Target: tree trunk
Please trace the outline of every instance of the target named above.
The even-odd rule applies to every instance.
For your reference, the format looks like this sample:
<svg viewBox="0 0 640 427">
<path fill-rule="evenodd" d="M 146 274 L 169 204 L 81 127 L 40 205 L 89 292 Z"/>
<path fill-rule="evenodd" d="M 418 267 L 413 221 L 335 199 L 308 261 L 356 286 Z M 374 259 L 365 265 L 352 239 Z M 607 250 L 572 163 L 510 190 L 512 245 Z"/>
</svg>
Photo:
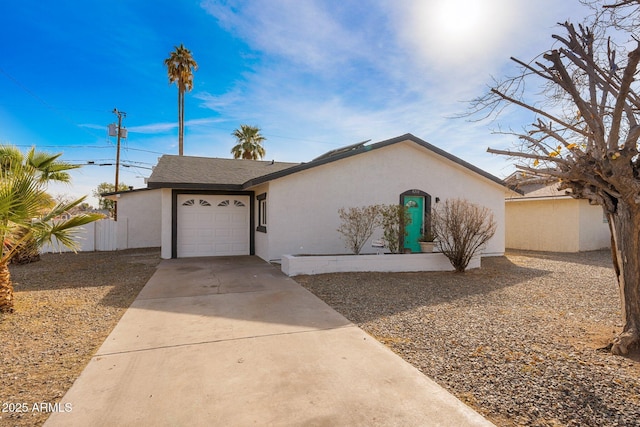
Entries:
<svg viewBox="0 0 640 427">
<path fill-rule="evenodd" d="M 178 106 L 179 124 L 179 156 L 183 156 L 183 145 L 184 123 L 184 92 L 179 88 Z"/>
<path fill-rule="evenodd" d="M 10 263 L 13 264 L 26 264 L 38 261 L 40 260 L 40 249 L 32 235 L 23 242 L 11 258 Z M 21 228 L 17 236 L 20 241 L 30 231 L 23 228 Z"/>
<path fill-rule="evenodd" d="M 640 207 L 634 202 L 629 203 L 619 199 L 615 213 L 609 215 L 609 222 L 612 238 L 612 256 L 617 277 L 621 301 L 621 308 L 624 325 L 622 332 L 613 339 L 611 350 L 613 354 L 622 355 L 628 354 L 629 350 L 636 346 L 640 343 Z"/>
<path fill-rule="evenodd" d="M 2 262 L 0 265 L 0 312 L 7 313 L 13 312 L 13 287 L 11 281 L 10 274 L 7 262 Z"/>
</svg>

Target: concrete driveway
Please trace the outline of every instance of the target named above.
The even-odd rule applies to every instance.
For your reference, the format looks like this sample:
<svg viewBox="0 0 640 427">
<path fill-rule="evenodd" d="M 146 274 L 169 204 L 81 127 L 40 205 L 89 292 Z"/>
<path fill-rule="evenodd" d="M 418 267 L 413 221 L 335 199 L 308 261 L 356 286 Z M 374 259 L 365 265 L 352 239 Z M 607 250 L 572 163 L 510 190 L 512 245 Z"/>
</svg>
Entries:
<svg viewBox="0 0 640 427">
<path fill-rule="evenodd" d="M 44 426 L 425 426 L 484 426 L 490 423 L 280 271 L 256 257 L 223 257 L 169 260 L 162 261 L 156 272 L 62 400 L 60 407 L 72 409 L 52 414 Z"/>
</svg>

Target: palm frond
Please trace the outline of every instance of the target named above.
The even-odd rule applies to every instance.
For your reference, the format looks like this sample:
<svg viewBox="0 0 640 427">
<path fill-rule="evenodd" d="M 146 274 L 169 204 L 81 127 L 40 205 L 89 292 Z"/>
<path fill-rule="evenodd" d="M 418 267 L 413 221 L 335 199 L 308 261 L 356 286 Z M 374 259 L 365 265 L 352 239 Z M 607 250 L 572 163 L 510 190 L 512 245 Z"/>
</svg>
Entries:
<svg viewBox="0 0 640 427">
<path fill-rule="evenodd" d="M 92 213 L 90 214 L 82 214 L 74 216 L 67 220 L 60 220 L 38 221 L 33 224 L 33 235 L 38 246 L 48 243 L 54 246 L 63 246 L 75 251 L 78 249 L 79 245 L 75 238 L 77 233 L 80 232 L 79 227 L 104 218 L 104 214 Z"/>
</svg>

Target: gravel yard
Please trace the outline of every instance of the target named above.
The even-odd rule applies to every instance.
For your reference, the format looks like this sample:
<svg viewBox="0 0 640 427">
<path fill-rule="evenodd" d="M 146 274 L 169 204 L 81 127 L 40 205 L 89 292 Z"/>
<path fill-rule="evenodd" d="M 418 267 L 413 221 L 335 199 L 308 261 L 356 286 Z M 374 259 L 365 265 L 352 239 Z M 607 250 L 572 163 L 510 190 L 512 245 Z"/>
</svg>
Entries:
<svg viewBox="0 0 640 427">
<path fill-rule="evenodd" d="M 299 276 L 295 279 L 352 321 L 483 415 L 499 426 L 640 426 L 640 362 L 637 353 L 629 358 L 619 357 L 598 349 L 607 345 L 614 332 L 621 330 L 619 300 L 609 250 L 575 254 L 511 252 L 505 257 L 483 259 L 482 269 L 461 273 L 341 273 L 312 276 Z"/>
<path fill-rule="evenodd" d="M 511 252 L 505 257 L 483 259 L 483 269 L 461 273 L 363 273 L 299 276 L 295 279 L 437 382 L 499 426 L 640 426 L 640 357 L 622 358 L 600 350 L 620 327 L 619 301 L 608 250 L 578 254 L 562 254 Z M 40 426 L 49 414 L 32 410 L 36 404 L 55 404 L 64 395 L 152 274 L 160 260 L 158 250 L 131 250 L 120 252 L 46 254 L 39 263 L 10 267 L 16 291 L 16 314 L 0 315 L 0 406 L 0 426 Z M 26 404 L 26 412 L 8 411 L 7 404 Z"/>
<path fill-rule="evenodd" d="M 96 252 L 53 254 L 45 254 L 39 262 L 26 265 L 11 265 L 10 269 L 15 289 L 15 314 L 0 314 L 0 426 L 41 426 L 52 409 L 47 404 L 56 404 L 69 388 L 153 273 L 160 260 L 158 250 L 143 249 L 114 252 Z"/>
</svg>

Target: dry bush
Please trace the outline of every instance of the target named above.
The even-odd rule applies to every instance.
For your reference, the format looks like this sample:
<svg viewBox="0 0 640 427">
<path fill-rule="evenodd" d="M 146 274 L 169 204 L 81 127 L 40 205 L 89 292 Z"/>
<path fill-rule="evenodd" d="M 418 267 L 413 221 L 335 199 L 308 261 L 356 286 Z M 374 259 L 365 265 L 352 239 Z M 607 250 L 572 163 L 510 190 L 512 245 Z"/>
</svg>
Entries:
<svg viewBox="0 0 640 427">
<path fill-rule="evenodd" d="M 462 199 L 449 199 L 435 208 L 432 213 L 432 231 L 436 238 L 443 253 L 449 260 L 457 272 L 464 272 L 473 256 L 492 238 L 496 230 L 496 225 L 491 212 L 488 208 L 479 206 Z"/>
<path fill-rule="evenodd" d="M 371 237 L 376 227 L 380 226 L 380 211 L 379 206 L 375 205 L 360 207 L 340 208 L 338 212 L 339 216 L 342 221 L 341 225 L 337 230 L 343 237 L 346 247 L 351 250 L 354 254 L 359 254 L 366 241 Z"/>
</svg>

